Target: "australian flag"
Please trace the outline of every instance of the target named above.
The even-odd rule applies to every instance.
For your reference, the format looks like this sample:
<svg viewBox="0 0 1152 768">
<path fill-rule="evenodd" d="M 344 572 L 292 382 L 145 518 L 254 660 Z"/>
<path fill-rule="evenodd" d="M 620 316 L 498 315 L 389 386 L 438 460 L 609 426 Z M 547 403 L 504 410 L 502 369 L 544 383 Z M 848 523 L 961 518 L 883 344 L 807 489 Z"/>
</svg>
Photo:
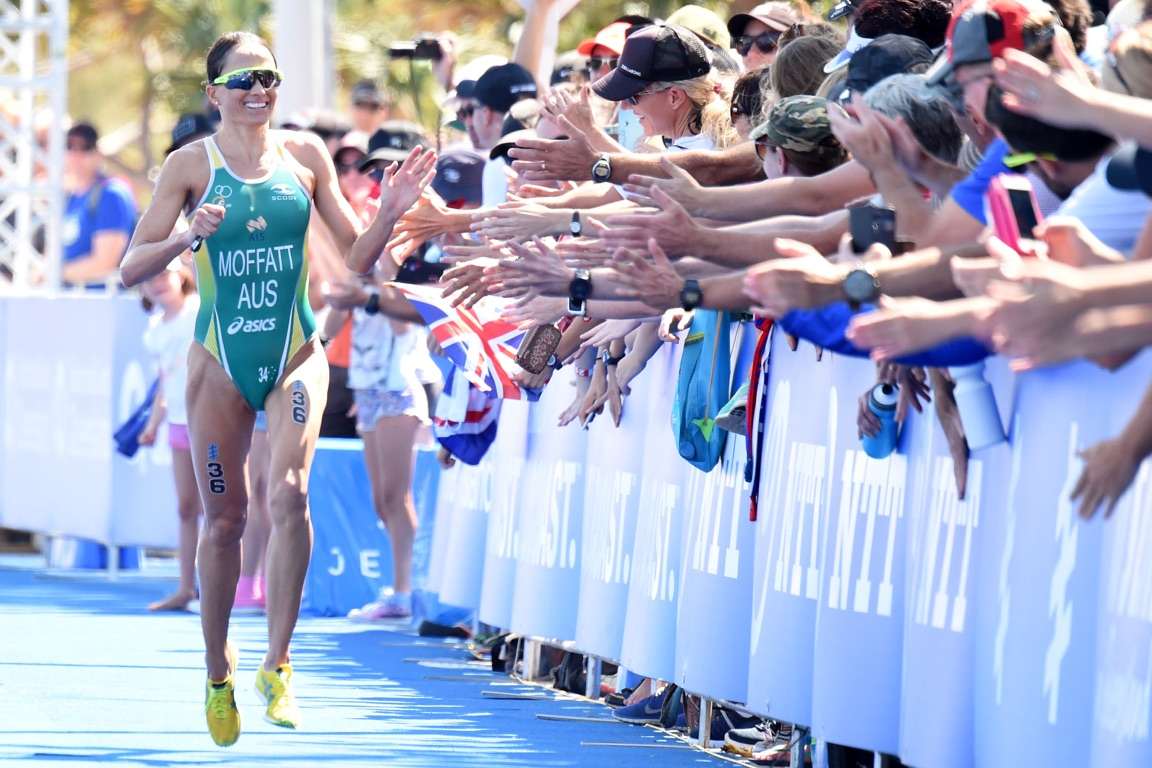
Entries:
<svg viewBox="0 0 1152 768">
<path fill-rule="evenodd" d="M 540 392 L 520 387 L 513 379 L 510 372 L 516 365 L 517 351 L 526 334 L 520 327 L 499 317 L 507 302 L 494 297 L 486 297 L 470 308 L 452 307 L 449 300 L 441 296 L 441 288 L 434 285 L 419 285 L 392 283 L 393 287 L 402 293 L 419 313 L 447 356 L 472 384 L 490 397 L 502 399 L 518 399 L 537 400 Z"/>
</svg>

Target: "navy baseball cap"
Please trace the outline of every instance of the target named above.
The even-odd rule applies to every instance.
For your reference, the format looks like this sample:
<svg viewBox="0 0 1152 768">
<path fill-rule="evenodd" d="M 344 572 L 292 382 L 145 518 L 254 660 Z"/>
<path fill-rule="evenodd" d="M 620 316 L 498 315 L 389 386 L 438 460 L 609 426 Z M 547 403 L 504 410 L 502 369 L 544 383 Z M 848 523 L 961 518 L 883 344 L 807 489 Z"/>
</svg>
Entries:
<svg viewBox="0 0 1152 768">
<path fill-rule="evenodd" d="M 1112 156 L 1108 163 L 1106 171 L 1106 179 L 1109 185 L 1118 190 L 1131 191 L 1141 191 L 1152 198 L 1152 152 L 1133 144 L 1126 144 Z"/>
<path fill-rule="evenodd" d="M 886 34 L 877 38 L 869 45 L 853 54 L 849 61 L 845 86 L 838 99 L 842 102 L 849 98 L 853 92 L 862 93 L 891 75 L 909 73 L 918 68 L 922 71 L 932 65 L 934 58 L 932 50 L 921 40 L 909 36 L 894 34 Z"/>
<path fill-rule="evenodd" d="M 479 206 L 482 201 L 482 182 L 485 159 L 479 153 L 466 149 L 453 149 L 445 152 L 437 159 L 436 172 L 431 185 L 433 189 L 449 206 Z"/>
<path fill-rule="evenodd" d="M 217 121 L 212 119 L 207 113 L 187 113 L 180 116 L 171 133 L 171 142 L 164 154 L 169 154 L 198 138 L 212 134 L 216 129 Z"/>
<path fill-rule="evenodd" d="M 670 25 L 652 25 L 636 30 L 627 38 L 616 69 L 592 84 L 592 90 L 601 97 L 611 101 L 622 101 L 641 92 L 651 83 L 684 81 L 707 75 L 711 69 L 708 51 L 698 36 L 686 28 Z"/>
<path fill-rule="evenodd" d="M 360 165 L 360 171 L 364 172 L 377 163 L 402 162 L 414 147 L 428 145 L 420 125 L 398 121 L 388 121 L 375 131 L 368 140 L 367 155 Z"/>
<path fill-rule="evenodd" d="M 514 103 L 524 98 L 537 98 L 537 84 L 532 74 L 523 66 L 513 63 L 508 63 L 489 68 L 476 82 L 472 96 L 480 104 L 495 112 L 506 113 Z"/>
</svg>

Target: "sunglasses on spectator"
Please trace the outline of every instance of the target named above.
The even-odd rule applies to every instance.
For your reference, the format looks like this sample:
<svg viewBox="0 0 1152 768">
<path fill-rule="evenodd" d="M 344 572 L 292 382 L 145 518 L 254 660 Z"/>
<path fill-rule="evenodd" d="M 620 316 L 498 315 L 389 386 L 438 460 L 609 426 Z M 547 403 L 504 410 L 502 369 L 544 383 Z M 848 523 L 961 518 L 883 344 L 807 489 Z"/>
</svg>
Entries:
<svg viewBox="0 0 1152 768">
<path fill-rule="evenodd" d="M 359 167 L 359 163 L 341 163 L 336 165 L 337 174 L 342 175 L 353 172 L 357 172 Z"/>
<path fill-rule="evenodd" d="M 730 108 L 730 118 L 733 123 L 735 123 L 739 117 L 747 117 L 751 119 L 752 115 L 747 103 L 742 102 L 734 102 Z"/>
<path fill-rule="evenodd" d="M 474 113 L 475 109 L 475 105 L 466 105 L 457 109 L 456 113 L 457 119 L 462 121 L 471 117 Z"/>
<path fill-rule="evenodd" d="M 262 68 L 244 68 L 225 73 L 213 80 L 212 85 L 223 85 L 230 90 L 251 90 L 257 82 L 266 90 L 278 87 L 282 82 L 282 75 L 278 70 Z"/>
<path fill-rule="evenodd" d="M 633 107 L 639 105 L 641 99 L 645 96 L 661 92 L 670 89 L 672 85 L 662 85 L 644 90 L 632 96 L 627 97 L 625 101 Z"/>
<path fill-rule="evenodd" d="M 754 44 L 762 54 L 771 53 L 777 49 L 780 36 L 780 32 L 771 31 L 764 32 L 754 37 L 743 35 L 736 37 L 733 41 L 733 46 L 741 56 L 746 56 Z"/>
<path fill-rule="evenodd" d="M 755 148 L 758 158 L 762 161 L 765 159 L 769 151 L 776 149 L 776 145 L 771 142 L 765 137 L 761 137 L 755 140 Z"/>
<path fill-rule="evenodd" d="M 617 67 L 619 60 L 617 57 L 591 57 L 588 61 L 588 68 L 593 71 L 597 71 L 605 67 L 611 68 L 613 69 Z"/>
<path fill-rule="evenodd" d="M 73 143 L 69 142 L 66 146 L 66 150 L 69 152 L 74 152 L 87 153 L 95 151 L 95 146 L 89 145 L 82 142 Z"/>
</svg>

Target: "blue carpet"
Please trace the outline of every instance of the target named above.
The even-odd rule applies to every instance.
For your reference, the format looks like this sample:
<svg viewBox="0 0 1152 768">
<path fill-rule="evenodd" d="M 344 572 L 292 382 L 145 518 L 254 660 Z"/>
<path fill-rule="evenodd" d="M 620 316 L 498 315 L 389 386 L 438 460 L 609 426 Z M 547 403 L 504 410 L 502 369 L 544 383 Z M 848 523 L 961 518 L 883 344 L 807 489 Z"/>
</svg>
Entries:
<svg viewBox="0 0 1152 768">
<path fill-rule="evenodd" d="M 484 698 L 482 691 L 542 692 L 488 672 L 454 645 L 335 619 L 301 618 L 294 646 L 296 684 L 305 722 L 299 732 L 284 731 L 265 723 L 252 681 L 265 646 L 263 617 L 234 617 L 231 636 L 241 650 L 238 696 L 244 731 L 237 745 L 225 750 L 213 746 L 202 723 L 203 672 L 198 617 L 191 615 L 150 615 L 142 608 L 172 584 L 129 579 L 117 582 L 0 568 L 0 766 L 75 766 L 105 764 L 124 766 L 330 766 L 387 764 L 397 766 L 621 766 L 658 764 L 664 768 L 725 763 L 654 730 L 617 723 L 556 722 L 537 719 L 538 714 L 610 718 L 607 707 L 571 700 L 518 701 Z M 581 742 L 623 742 L 631 747 L 587 745 Z"/>
</svg>

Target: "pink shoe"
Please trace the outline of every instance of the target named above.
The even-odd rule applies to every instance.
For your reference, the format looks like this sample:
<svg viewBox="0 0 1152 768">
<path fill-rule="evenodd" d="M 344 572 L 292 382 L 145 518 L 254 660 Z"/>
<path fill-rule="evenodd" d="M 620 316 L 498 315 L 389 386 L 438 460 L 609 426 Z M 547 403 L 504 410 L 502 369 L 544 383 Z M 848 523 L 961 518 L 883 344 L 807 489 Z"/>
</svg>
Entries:
<svg viewBox="0 0 1152 768">
<path fill-rule="evenodd" d="M 264 613 L 266 608 L 266 601 L 261 587 L 260 580 L 256 577 L 241 576 L 238 582 L 233 607 L 233 613 L 246 613 L 255 614 Z"/>
</svg>

